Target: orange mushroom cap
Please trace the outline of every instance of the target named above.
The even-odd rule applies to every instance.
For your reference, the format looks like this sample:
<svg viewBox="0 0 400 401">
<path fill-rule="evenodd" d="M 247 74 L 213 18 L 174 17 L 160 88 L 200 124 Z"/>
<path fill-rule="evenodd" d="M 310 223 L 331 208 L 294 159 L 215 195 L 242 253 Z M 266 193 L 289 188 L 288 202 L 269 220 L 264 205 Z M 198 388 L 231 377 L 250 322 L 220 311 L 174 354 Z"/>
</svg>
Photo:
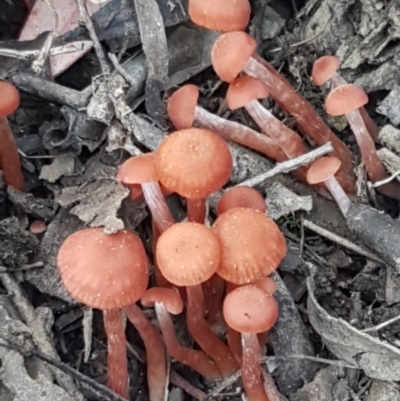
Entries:
<svg viewBox="0 0 400 401">
<path fill-rule="evenodd" d="M 177 131 L 168 136 L 162 143 L 157 151 L 157 162 L 156 166 L 160 182 L 163 185 L 168 189 L 188 199 L 201 199 L 220 189 L 229 179 L 232 171 L 232 157 L 226 142 L 213 132 L 205 129 L 192 128 L 190 129 Z"/>
<path fill-rule="evenodd" d="M 257 99 L 263 99 L 267 97 L 269 93 L 267 88 L 262 82 L 255 78 L 248 76 L 242 76 L 235 79 L 229 86 L 226 96 L 226 101 L 229 108 L 233 110 L 246 106 L 250 101 Z"/>
<path fill-rule="evenodd" d="M 262 289 L 255 285 L 246 285 L 237 288 L 229 293 L 226 297 L 223 304 L 223 312 L 226 323 L 235 330 L 242 333 L 259 333 L 267 331 L 276 323 L 278 316 L 278 304 L 274 297 L 270 296 Z"/>
<path fill-rule="evenodd" d="M 215 71 L 221 80 L 230 83 L 234 81 L 235 79 L 244 68 L 247 62 L 256 49 L 256 40 L 244 32 L 236 31 L 238 32 L 230 32 L 222 35 L 217 39 L 212 48 L 211 55 L 212 64 Z"/>
<path fill-rule="evenodd" d="M 117 174 L 117 181 L 123 184 L 128 186 L 139 185 L 143 183 L 151 182 L 159 180 L 155 166 L 156 160 L 156 155 L 153 153 L 148 153 L 129 158 L 119 167 Z"/>
<path fill-rule="evenodd" d="M 339 158 L 331 156 L 323 156 L 318 159 L 312 163 L 309 167 L 307 171 L 307 182 L 312 185 L 318 184 L 323 182 L 334 176 L 339 169 L 341 165 L 341 161 Z"/>
<path fill-rule="evenodd" d="M 216 273 L 227 281 L 237 284 L 246 284 L 270 274 L 275 271 L 286 254 L 287 250 L 287 246 L 284 238 L 278 227 L 273 220 L 256 210 L 247 208 L 234 208 L 219 216 L 214 225 L 213 229 L 220 242 L 222 253 L 221 262 Z"/>
<path fill-rule="evenodd" d="M 340 62 L 338 57 L 332 55 L 328 55 L 319 58 L 315 61 L 313 66 L 312 73 L 312 78 L 314 82 L 318 87 L 324 84 L 333 77 L 339 66 Z"/>
<path fill-rule="evenodd" d="M 168 101 L 167 108 L 168 115 L 170 119 L 174 125 L 178 130 L 182 129 L 186 129 L 192 127 L 194 121 L 195 115 L 195 108 L 196 108 L 199 95 L 199 90 L 197 86 L 189 84 L 183 86 L 179 89 L 174 92 Z"/>
<path fill-rule="evenodd" d="M 231 188 L 222 195 L 217 206 L 217 210 L 219 215 L 220 215 L 231 209 L 238 207 L 252 208 L 261 212 L 262 213 L 266 213 L 267 207 L 265 201 L 261 194 L 253 188 L 245 186 L 240 186 Z"/>
<path fill-rule="evenodd" d="M 19 106 L 20 102 L 20 97 L 18 89 L 12 84 L 6 81 L 0 81 L 0 117 L 4 117 L 9 115 L 13 113 Z"/>
<path fill-rule="evenodd" d="M 327 113 L 333 116 L 339 116 L 344 115 L 358 109 L 362 107 L 368 103 L 368 97 L 366 93 L 360 88 L 352 84 L 347 84 L 336 87 L 332 90 L 328 95 L 325 101 L 325 108 Z"/>
<path fill-rule="evenodd" d="M 169 288 L 153 287 L 148 289 L 142 297 L 141 302 L 143 306 L 153 306 L 157 302 L 165 304 L 166 307 L 169 313 L 176 315 L 182 313 L 183 309 L 183 302 L 178 292 Z"/>
<path fill-rule="evenodd" d="M 156 246 L 156 259 L 159 267 L 164 277 L 170 282 L 178 286 L 191 286 L 199 284 L 209 279 L 215 272 L 219 264 L 221 255 L 220 245 L 213 231 L 205 226 L 198 223 L 190 222 L 184 222 L 175 224 L 166 230 L 160 237 Z"/>
<path fill-rule="evenodd" d="M 32 222 L 29 227 L 29 231 L 33 234 L 41 234 L 46 231 L 46 225 L 44 221 L 40 220 L 36 220 Z"/>
<path fill-rule="evenodd" d="M 88 228 L 76 232 L 69 236 L 60 247 L 57 258 L 58 268 L 67 291 L 77 300 L 90 307 L 104 310 L 117 309 L 133 304 L 142 296 L 146 289 L 148 284 L 147 258 L 144 247 L 138 236 L 133 233 L 123 230 L 111 235 L 105 234 L 102 228 Z"/>
<path fill-rule="evenodd" d="M 263 277 L 265 278 L 258 279 L 252 282 L 251 284 L 257 286 L 263 290 L 269 295 L 271 296 L 275 293 L 277 288 L 276 285 L 275 281 L 269 277 Z"/>
<path fill-rule="evenodd" d="M 250 16 L 250 5 L 248 0 L 230 0 L 228 4 L 225 0 L 189 0 L 188 9 L 189 16 L 193 23 L 208 29 L 222 31 L 222 32 L 239 31 L 244 30 L 248 24 Z"/>
</svg>

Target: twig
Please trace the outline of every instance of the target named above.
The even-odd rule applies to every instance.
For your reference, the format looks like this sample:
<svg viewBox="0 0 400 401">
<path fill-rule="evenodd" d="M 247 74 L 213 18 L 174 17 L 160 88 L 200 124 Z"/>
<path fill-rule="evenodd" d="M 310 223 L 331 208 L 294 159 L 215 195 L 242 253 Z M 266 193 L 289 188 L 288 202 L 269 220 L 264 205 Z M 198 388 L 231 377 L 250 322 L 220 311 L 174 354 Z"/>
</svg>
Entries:
<svg viewBox="0 0 400 401">
<path fill-rule="evenodd" d="M 398 170 L 389 177 L 383 180 L 379 181 L 376 182 L 372 184 L 372 187 L 376 188 L 386 184 L 390 182 L 400 175 L 400 170 Z"/>
<path fill-rule="evenodd" d="M 135 86 L 137 83 L 135 81 L 129 74 L 120 64 L 116 56 L 112 53 L 108 53 L 108 56 L 112 63 L 114 67 L 121 75 L 125 80 L 128 83 L 132 86 Z"/>
<path fill-rule="evenodd" d="M 306 219 L 304 219 L 303 222 L 304 227 L 305 227 L 334 242 L 351 250 L 370 259 L 380 263 L 384 262 L 377 256 L 371 252 L 338 235 L 333 233 L 330 231 L 325 229 Z"/>
<path fill-rule="evenodd" d="M 299 167 L 306 166 L 320 157 L 326 155 L 334 150 L 330 142 L 328 142 L 320 147 L 296 158 L 289 160 L 285 162 L 279 163 L 272 169 L 264 173 L 257 176 L 244 181 L 236 186 L 248 186 L 253 187 L 264 184 L 268 180 L 280 174 L 288 173 L 299 168 Z"/>
<path fill-rule="evenodd" d="M 371 327 L 361 330 L 360 331 L 364 333 L 372 332 L 374 331 L 378 331 L 400 320 L 400 315 L 399 315 L 395 317 L 379 324 L 375 326 Z"/>
</svg>

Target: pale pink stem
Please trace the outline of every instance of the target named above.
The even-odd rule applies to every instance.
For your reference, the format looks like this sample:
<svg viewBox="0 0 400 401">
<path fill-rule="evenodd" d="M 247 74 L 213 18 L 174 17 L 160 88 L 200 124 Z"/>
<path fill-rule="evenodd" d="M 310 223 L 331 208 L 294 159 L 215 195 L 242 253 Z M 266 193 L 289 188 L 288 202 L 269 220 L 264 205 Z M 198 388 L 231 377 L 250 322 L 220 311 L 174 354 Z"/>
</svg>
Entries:
<svg viewBox="0 0 400 401">
<path fill-rule="evenodd" d="M 338 182 L 335 177 L 332 177 L 325 181 L 325 184 L 329 190 L 331 194 L 337 203 L 343 215 L 346 216 L 350 207 L 351 201 Z"/>
<path fill-rule="evenodd" d="M 123 309 L 132 325 L 135 327 L 143 341 L 146 349 L 147 363 L 147 375 L 150 399 L 150 401 L 163 401 L 167 390 L 166 386 L 168 381 L 166 365 L 166 357 L 165 348 L 160 336 L 156 329 L 147 318 L 136 304 L 123 308 Z"/>
<path fill-rule="evenodd" d="M 194 222 L 201 223 L 199 224 L 204 224 L 206 216 L 206 201 L 203 197 L 203 199 L 186 199 L 187 205 L 187 212 L 188 220 Z"/>
<path fill-rule="evenodd" d="M 260 352 L 260 348 L 257 335 L 253 333 L 242 333 L 242 369 L 241 367 L 243 385 L 246 392 L 247 397 L 249 401 L 270 401 L 265 391 L 262 378 L 262 370 L 259 362 Z"/>
<path fill-rule="evenodd" d="M 157 302 L 155 304 L 155 309 L 160 327 L 168 353 L 171 357 L 177 360 L 185 365 L 189 366 L 203 376 L 213 381 L 222 377 L 215 363 L 202 352 L 188 348 L 182 346 L 177 340 L 171 317 L 166 307 L 163 303 Z"/>
<path fill-rule="evenodd" d="M 158 181 L 141 184 L 144 197 L 149 208 L 151 212 L 153 220 L 161 233 L 175 223 L 174 219 L 169 209 L 159 184 Z"/>
<path fill-rule="evenodd" d="M 378 181 L 383 180 L 388 177 L 387 173 L 376 151 L 375 145 L 371 137 L 368 132 L 364 122 L 359 112 L 356 110 L 345 115 L 353 132 L 361 152 L 362 157 L 369 179 L 374 183 Z M 400 184 L 396 179 L 386 184 L 378 187 L 377 190 L 387 196 L 396 199 L 400 199 Z"/>
<path fill-rule="evenodd" d="M 108 387 L 113 391 L 125 399 L 129 399 L 128 376 L 128 371 L 125 333 L 122 321 L 120 310 L 104 310 L 103 315 L 104 325 L 107 337 L 108 355 L 107 369 L 108 383 Z"/>
<path fill-rule="evenodd" d="M 350 151 L 328 127 L 314 109 L 310 103 L 299 94 L 295 90 L 286 79 L 267 62 L 258 56 L 254 56 L 249 59 L 243 71 L 248 75 L 259 79 L 266 85 L 270 94 L 282 108 L 292 114 L 301 130 L 312 138 L 318 145 L 322 145 L 329 141 L 335 149 L 333 155 L 337 156 L 342 162 L 341 169 L 338 174 L 338 178 L 341 184 L 347 193 L 355 193 L 355 182 L 353 170 L 352 155 Z"/>
<path fill-rule="evenodd" d="M 203 296 L 204 301 L 205 305 L 205 312 L 206 320 L 207 324 L 213 332 L 217 335 L 220 333 L 222 334 L 225 330 L 225 325 L 222 313 L 222 306 L 223 300 L 225 293 L 225 281 L 221 277 L 216 274 L 214 274 L 211 278 L 202 284 Z"/>
<path fill-rule="evenodd" d="M 205 353 L 214 360 L 224 378 L 226 378 L 233 374 L 239 368 L 233 355 L 227 345 L 222 342 L 208 327 L 203 316 L 204 306 L 203 294 L 201 285 L 197 285 L 187 287 L 187 322 L 189 331 L 195 340 Z"/>
</svg>

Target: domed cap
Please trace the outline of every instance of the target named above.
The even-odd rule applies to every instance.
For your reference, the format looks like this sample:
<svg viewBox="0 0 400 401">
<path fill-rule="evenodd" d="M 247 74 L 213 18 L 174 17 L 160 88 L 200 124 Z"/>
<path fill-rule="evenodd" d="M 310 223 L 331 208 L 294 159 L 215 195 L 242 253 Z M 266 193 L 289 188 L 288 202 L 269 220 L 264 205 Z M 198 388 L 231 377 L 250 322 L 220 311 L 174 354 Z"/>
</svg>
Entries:
<svg viewBox="0 0 400 401">
<path fill-rule="evenodd" d="M 188 9 L 189 16 L 193 23 L 208 29 L 222 31 L 222 32 L 239 31 L 244 30 L 248 24 L 250 16 L 250 5 L 248 0 L 189 0 Z"/>
<path fill-rule="evenodd" d="M 270 296 L 271 296 L 275 293 L 277 288 L 275 282 L 272 278 L 268 277 L 263 277 L 265 278 L 258 279 L 252 282 L 251 284 L 257 286 L 263 290 Z"/>
<path fill-rule="evenodd" d="M 233 329 L 242 333 L 258 333 L 265 332 L 271 329 L 276 322 L 278 317 L 278 305 L 274 297 L 270 296 L 262 289 L 255 285 L 245 285 L 230 292 L 226 297 L 223 304 L 223 313 L 226 323 Z"/>
<path fill-rule="evenodd" d="M 163 303 L 166 307 L 169 313 L 176 315 L 182 313 L 183 309 L 183 302 L 178 292 L 170 288 L 153 287 L 148 289 L 142 297 L 141 300 L 142 305 L 147 307 L 152 306 L 156 303 Z"/>
<path fill-rule="evenodd" d="M 340 168 L 341 164 L 341 160 L 336 157 L 330 156 L 325 156 L 319 158 L 310 165 L 307 171 L 307 182 L 312 185 L 318 184 L 323 182 L 333 177 Z"/>
<path fill-rule="evenodd" d="M 234 80 L 244 68 L 247 62 L 256 49 L 256 41 L 251 36 L 244 32 L 231 32 L 222 35 L 217 39 L 212 48 L 211 55 L 212 64 L 215 71 L 221 80 L 230 83 L 234 81 Z"/>
<path fill-rule="evenodd" d="M 229 86 L 226 96 L 226 101 L 229 108 L 233 110 L 246 106 L 250 101 L 258 99 L 263 99 L 267 97 L 269 93 L 267 88 L 262 82 L 255 78 L 248 76 L 242 76 L 235 79 Z"/>
<path fill-rule="evenodd" d="M 157 151 L 157 170 L 160 182 L 163 185 L 169 190 L 189 199 L 201 199 L 220 189 L 229 179 L 232 171 L 232 158 L 226 142 L 217 135 L 209 130 L 203 129 L 192 128 L 190 129 L 177 131 L 168 136 L 162 143 Z"/>
<path fill-rule="evenodd" d="M 266 213 L 267 207 L 265 201 L 261 194 L 253 188 L 245 186 L 238 186 L 229 189 L 222 195 L 217 206 L 217 210 L 219 215 L 223 214 L 229 210 L 234 208 L 239 207 L 251 208 L 259 211 L 262 213 Z"/>
<path fill-rule="evenodd" d="M 166 230 L 160 237 L 156 246 L 156 259 L 159 267 L 164 277 L 170 282 L 178 286 L 190 286 L 200 284 L 210 278 L 215 272 L 219 264 L 221 255 L 220 245 L 212 230 L 200 224 L 191 222 L 184 222 L 175 224 Z"/>
<path fill-rule="evenodd" d="M 342 85 L 335 88 L 329 93 L 325 101 L 325 108 L 327 113 L 333 116 L 339 116 L 344 115 L 358 109 L 362 107 L 368 103 L 368 97 L 366 93 L 360 88 L 352 84 L 345 84 L 347 85 Z"/>
<path fill-rule="evenodd" d="M 336 56 L 328 55 L 319 58 L 315 61 L 313 66 L 312 73 L 312 77 L 314 82 L 318 87 L 324 84 L 333 77 L 339 66 L 340 61 Z"/>
<path fill-rule="evenodd" d="M 270 274 L 276 270 L 287 252 L 287 248 L 285 240 L 277 225 L 271 219 L 260 212 L 253 209 L 245 208 L 234 208 L 219 216 L 214 225 L 213 229 L 221 244 L 222 255 L 221 262 L 216 273 L 227 281 L 237 284 L 246 284 Z"/>
<path fill-rule="evenodd" d="M 0 81 L 0 117 L 7 116 L 11 114 L 19 107 L 20 101 L 20 97 L 18 89 L 12 84 L 6 81 Z"/>
<path fill-rule="evenodd" d="M 148 153 L 129 158 L 119 167 L 117 174 L 117 181 L 127 186 L 138 185 L 144 183 L 153 182 L 158 180 L 157 172 L 155 166 L 156 161 L 156 157 L 154 153 Z"/>
<path fill-rule="evenodd" d="M 111 309 L 118 309 L 135 303 L 144 293 L 148 284 L 147 257 L 142 243 L 138 236 L 133 233 L 123 230 L 111 235 L 105 234 L 102 228 L 87 228 L 74 233 L 67 238 L 61 246 L 58 253 L 57 263 L 64 285 L 73 298 L 90 307 L 104 310 Z"/>
<path fill-rule="evenodd" d="M 168 115 L 170 119 L 174 125 L 178 130 L 185 129 L 192 127 L 194 121 L 195 115 L 195 108 L 196 108 L 199 95 L 199 88 L 195 85 L 188 84 L 175 91 L 169 99 L 168 101 L 167 108 Z"/>
</svg>

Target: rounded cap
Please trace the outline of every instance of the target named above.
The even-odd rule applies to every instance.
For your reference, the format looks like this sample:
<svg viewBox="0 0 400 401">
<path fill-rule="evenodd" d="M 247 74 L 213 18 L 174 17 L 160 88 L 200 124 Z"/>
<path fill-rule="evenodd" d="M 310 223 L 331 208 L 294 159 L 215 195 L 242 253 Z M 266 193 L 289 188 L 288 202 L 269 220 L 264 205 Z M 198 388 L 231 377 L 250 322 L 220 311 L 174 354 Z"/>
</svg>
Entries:
<svg viewBox="0 0 400 401">
<path fill-rule="evenodd" d="M 223 304 L 223 313 L 226 323 L 233 329 L 242 333 L 258 333 L 265 332 L 271 329 L 277 320 L 278 316 L 278 305 L 274 297 L 270 296 L 262 289 L 255 285 L 245 285 L 230 292 L 226 297 Z"/>
<path fill-rule="evenodd" d="M 333 77 L 338 68 L 340 63 L 339 59 L 336 56 L 328 55 L 319 58 L 315 61 L 313 66 L 312 73 L 312 78 L 314 82 L 318 87 L 324 84 Z"/>
<path fill-rule="evenodd" d="M 218 203 L 217 208 L 218 214 L 221 215 L 229 210 L 237 207 L 241 207 L 254 209 L 259 211 L 262 213 L 266 213 L 267 207 L 265 201 L 261 194 L 253 188 L 245 186 L 238 186 L 230 189 L 223 194 Z"/>
<path fill-rule="evenodd" d="M 162 143 L 157 151 L 157 162 L 156 166 L 160 182 L 163 185 L 169 190 L 189 199 L 201 199 L 220 189 L 229 179 L 232 171 L 232 158 L 226 142 L 217 135 L 209 130 L 203 129 L 192 128 L 190 129 L 177 131 L 168 136 Z"/>
<path fill-rule="evenodd" d="M 248 0 L 230 0 L 228 4 L 225 0 L 189 0 L 188 9 L 189 16 L 193 23 L 211 30 L 216 30 L 224 32 L 237 31 L 245 30 L 248 24 L 250 16 L 250 5 Z"/>
<path fill-rule="evenodd" d="M 217 39 L 212 48 L 211 55 L 212 64 L 215 71 L 221 80 L 230 83 L 234 81 L 235 79 L 244 68 L 247 62 L 256 49 L 256 40 L 246 33 L 237 31 L 224 34 Z"/>
<path fill-rule="evenodd" d="M 285 240 L 278 227 L 273 220 L 256 210 L 247 208 L 234 208 L 219 216 L 214 225 L 213 229 L 220 242 L 222 254 L 221 261 L 216 273 L 227 281 L 237 284 L 246 284 L 263 277 L 272 274 L 278 267 L 287 252 L 287 248 Z"/>
<path fill-rule="evenodd" d="M 185 129 L 192 127 L 194 121 L 195 115 L 195 108 L 196 108 L 199 95 L 199 90 L 196 85 L 188 84 L 175 91 L 169 99 L 168 101 L 167 108 L 168 115 L 170 119 L 174 125 L 178 130 Z"/>
<path fill-rule="evenodd" d="M 258 279 L 252 282 L 251 284 L 257 286 L 263 290 L 270 296 L 271 296 L 275 293 L 277 288 L 276 285 L 275 281 L 269 277 L 263 277 L 265 278 Z"/>
<path fill-rule="evenodd" d="M 312 185 L 318 184 L 323 182 L 333 177 L 340 168 L 341 164 L 341 160 L 336 157 L 330 156 L 323 156 L 318 159 L 311 164 L 308 169 L 306 178 L 308 183 Z"/>
<path fill-rule="evenodd" d="M 64 285 L 73 298 L 90 307 L 104 310 L 111 309 L 118 309 L 135 303 L 144 293 L 148 284 L 147 258 L 144 247 L 138 236 L 133 233 L 123 230 L 111 235 L 105 234 L 102 228 L 88 228 L 76 232 L 69 236 L 60 247 L 57 258 L 57 263 Z"/>
<path fill-rule="evenodd" d="M 174 290 L 169 288 L 155 287 L 148 289 L 142 297 L 141 300 L 142 305 L 146 307 L 152 306 L 156 303 L 163 303 L 166 307 L 169 313 L 176 315 L 182 313 L 183 309 L 183 302 L 178 292 Z"/>
<path fill-rule="evenodd" d="M 209 279 L 215 272 L 219 264 L 221 255 L 220 245 L 212 230 L 200 224 L 191 222 L 184 222 L 175 224 L 166 230 L 160 237 L 156 246 L 156 259 L 159 267 L 164 277 L 173 284 L 179 286 L 191 286 L 199 284 Z"/>
<path fill-rule="evenodd" d="M 329 93 L 325 101 L 325 108 L 327 113 L 333 116 L 339 116 L 344 115 L 358 109 L 362 107 L 368 103 L 368 97 L 366 93 L 360 88 L 352 84 L 345 84 L 347 85 L 342 85 L 335 88 Z"/>
<path fill-rule="evenodd" d="M 233 110 L 246 106 L 250 101 L 258 99 L 263 99 L 267 97 L 269 93 L 267 88 L 262 82 L 255 78 L 248 76 L 242 76 L 235 79 L 229 86 L 226 96 L 226 101 L 229 108 Z"/>
<path fill-rule="evenodd" d="M 36 220 L 32 222 L 29 227 L 29 231 L 33 234 L 41 234 L 46 231 L 46 225 L 44 221 L 40 220 Z"/>
<path fill-rule="evenodd" d="M 156 155 L 153 153 L 148 153 L 129 158 L 119 167 L 117 174 L 117 181 L 127 186 L 139 185 L 143 183 L 153 182 L 158 180 L 157 172 L 155 167 L 156 159 Z"/>
<path fill-rule="evenodd" d="M 20 97 L 18 89 L 12 84 L 6 81 L 0 81 L 0 117 L 7 116 L 11 114 L 19 107 L 20 103 Z"/>
</svg>

